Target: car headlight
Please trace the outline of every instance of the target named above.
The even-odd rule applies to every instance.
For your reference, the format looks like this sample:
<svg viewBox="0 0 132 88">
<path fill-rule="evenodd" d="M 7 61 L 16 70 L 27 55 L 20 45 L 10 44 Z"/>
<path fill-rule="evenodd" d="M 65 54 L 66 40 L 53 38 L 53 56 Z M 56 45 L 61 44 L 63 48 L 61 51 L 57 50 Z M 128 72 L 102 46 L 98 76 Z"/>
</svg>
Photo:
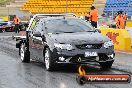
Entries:
<svg viewBox="0 0 132 88">
<path fill-rule="evenodd" d="M 57 48 L 69 50 L 73 50 L 74 49 L 72 45 L 68 44 L 56 44 L 55 42 L 54 46 Z"/>
<path fill-rule="evenodd" d="M 105 48 L 110 48 L 108 47 L 113 46 L 113 42 L 111 41 L 107 41 L 109 42 L 105 42 L 104 45 Z"/>
</svg>

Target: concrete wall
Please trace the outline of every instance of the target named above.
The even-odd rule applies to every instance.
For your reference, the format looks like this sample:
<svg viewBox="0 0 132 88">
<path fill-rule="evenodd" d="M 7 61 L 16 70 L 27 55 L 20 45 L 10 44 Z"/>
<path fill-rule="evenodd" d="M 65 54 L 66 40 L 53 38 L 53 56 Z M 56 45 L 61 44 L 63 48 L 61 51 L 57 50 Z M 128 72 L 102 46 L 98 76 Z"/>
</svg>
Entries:
<svg viewBox="0 0 132 88">
<path fill-rule="evenodd" d="M 8 5 L 2 6 L 0 8 L 0 16 L 5 16 L 12 15 L 16 15 L 23 19 L 24 20 L 26 20 L 29 16 L 30 18 L 31 13 L 23 11 L 22 11 L 19 9 L 24 6 L 22 5 L 28 0 L 10 0 L 12 1 L 6 4 Z"/>
<path fill-rule="evenodd" d="M 5 16 L 12 15 L 16 15 L 21 18 L 23 19 L 21 20 L 25 20 L 29 19 L 29 18 L 31 14 L 28 12 L 21 11 L 20 8 L 16 8 L 15 6 L 15 8 L 11 7 L 10 8 L 4 7 L 0 7 L 0 16 Z"/>
<path fill-rule="evenodd" d="M 93 5 L 94 6 L 99 10 L 99 14 L 102 15 L 104 10 L 105 4 L 107 0 L 94 0 Z"/>
</svg>

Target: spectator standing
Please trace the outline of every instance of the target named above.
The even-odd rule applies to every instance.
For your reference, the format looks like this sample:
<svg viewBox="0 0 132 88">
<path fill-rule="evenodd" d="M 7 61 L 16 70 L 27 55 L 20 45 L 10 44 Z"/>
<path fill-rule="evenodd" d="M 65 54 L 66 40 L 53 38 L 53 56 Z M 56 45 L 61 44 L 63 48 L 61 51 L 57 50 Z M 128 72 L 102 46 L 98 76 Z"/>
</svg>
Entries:
<svg viewBox="0 0 132 88">
<path fill-rule="evenodd" d="M 88 21 L 90 21 L 90 12 L 88 12 L 87 16 L 84 18 Z"/>
<path fill-rule="evenodd" d="M 113 20 L 115 20 L 118 14 L 116 12 L 113 17 Z"/>
<path fill-rule="evenodd" d="M 126 26 L 127 16 L 127 14 L 125 12 L 123 16 L 124 20 L 124 28 Z"/>
<path fill-rule="evenodd" d="M 122 14 L 122 11 L 119 11 L 117 17 L 115 18 L 116 24 L 116 29 L 124 29 L 126 27 L 124 25 L 125 21 Z"/>
<path fill-rule="evenodd" d="M 13 23 L 15 24 L 15 28 L 14 26 L 15 33 L 19 33 L 19 30 L 20 20 L 15 14 L 13 21 Z"/>
<path fill-rule="evenodd" d="M 90 13 L 90 17 L 91 25 L 96 28 L 97 28 L 98 15 L 98 10 L 93 6 L 92 5 Z"/>
</svg>

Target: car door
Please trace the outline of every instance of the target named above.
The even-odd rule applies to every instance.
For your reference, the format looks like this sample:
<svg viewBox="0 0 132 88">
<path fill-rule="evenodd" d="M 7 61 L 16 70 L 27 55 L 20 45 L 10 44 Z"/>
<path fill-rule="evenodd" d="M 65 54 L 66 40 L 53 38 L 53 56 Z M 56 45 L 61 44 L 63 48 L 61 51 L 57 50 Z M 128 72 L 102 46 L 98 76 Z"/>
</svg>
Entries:
<svg viewBox="0 0 132 88">
<path fill-rule="evenodd" d="M 42 22 L 37 22 L 35 28 L 34 26 L 34 30 L 33 28 L 32 31 L 30 35 L 29 42 L 30 47 L 28 48 L 30 48 L 31 58 L 32 59 L 38 60 L 39 61 L 43 61 L 43 50 L 44 48 L 41 33 L 42 35 Z"/>
</svg>

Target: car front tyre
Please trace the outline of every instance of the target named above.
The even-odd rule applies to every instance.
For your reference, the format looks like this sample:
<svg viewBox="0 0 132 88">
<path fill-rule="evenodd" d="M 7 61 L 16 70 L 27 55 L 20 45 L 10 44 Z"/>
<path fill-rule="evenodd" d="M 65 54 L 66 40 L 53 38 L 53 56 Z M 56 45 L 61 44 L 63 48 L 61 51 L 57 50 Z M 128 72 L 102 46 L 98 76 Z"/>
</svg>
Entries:
<svg viewBox="0 0 132 88">
<path fill-rule="evenodd" d="M 105 62 L 99 63 L 101 67 L 101 68 L 105 70 L 106 69 L 110 69 L 113 63 L 113 61 L 107 61 L 109 62 Z"/>
<path fill-rule="evenodd" d="M 21 44 L 20 53 L 21 61 L 25 63 L 30 63 L 30 52 L 27 50 L 26 49 L 25 43 L 23 43 Z"/>
<path fill-rule="evenodd" d="M 49 48 L 47 48 L 45 49 L 44 58 L 45 66 L 47 71 L 52 71 L 54 68 L 54 63 L 52 59 L 51 52 Z"/>
</svg>

